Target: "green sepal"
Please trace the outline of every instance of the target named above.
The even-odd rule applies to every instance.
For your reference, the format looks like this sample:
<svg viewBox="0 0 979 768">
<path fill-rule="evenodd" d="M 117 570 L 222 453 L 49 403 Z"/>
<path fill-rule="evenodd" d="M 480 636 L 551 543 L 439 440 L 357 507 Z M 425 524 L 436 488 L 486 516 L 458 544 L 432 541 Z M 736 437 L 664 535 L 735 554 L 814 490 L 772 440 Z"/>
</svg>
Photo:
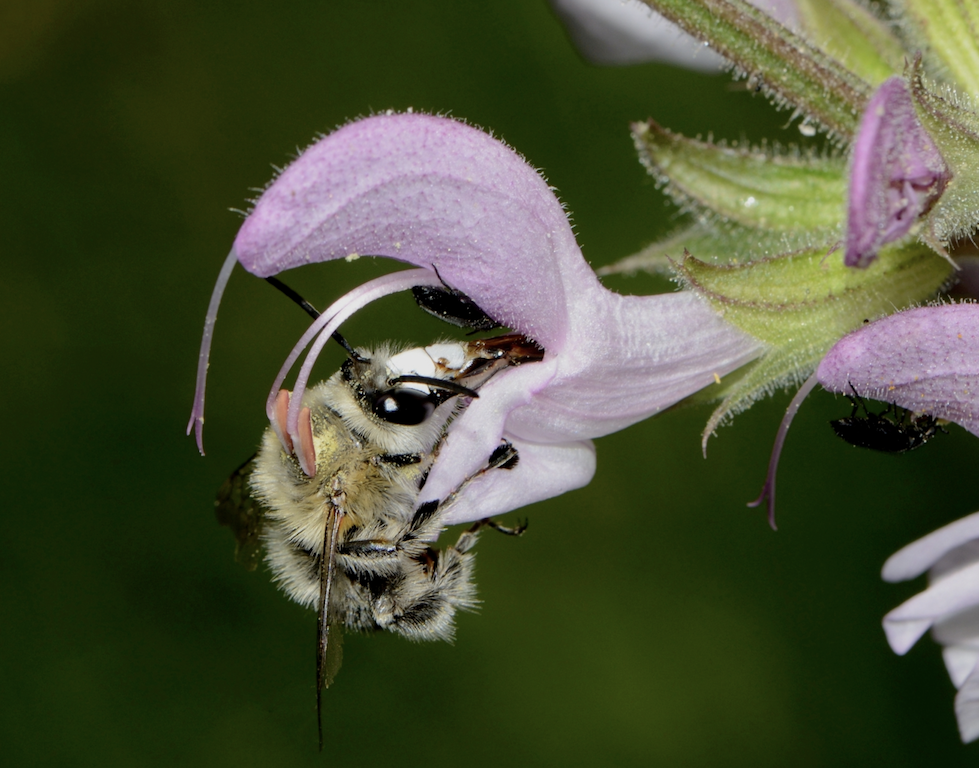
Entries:
<svg viewBox="0 0 979 768">
<path fill-rule="evenodd" d="M 675 262 L 680 262 L 686 250 L 695 254 L 700 261 L 715 264 L 736 264 L 780 255 L 788 252 L 823 247 L 825 252 L 839 239 L 841 228 L 835 228 L 827 239 L 825 232 L 767 230 L 747 227 L 731 222 L 715 220 L 709 222 L 699 221 L 647 246 L 638 252 L 611 264 L 597 269 L 598 275 L 630 274 L 642 271 L 673 277 L 675 273 Z"/>
<path fill-rule="evenodd" d="M 803 116 L 826 129 L 835 138 L 846 141 L 854 136 L 871 91 L 868 83 L 834 59 L 744 0 L 642 0 L 645 4 L 696 38 L 706 42 L 747 77 L 749 86 L 765 92 L 780 106 L 792 105 Z"/>
<path fill-rule="evenodd" d="M 704 441 L 721 424 L 776 388 L 802 383 L 809 376 L 826 352 L 845 334 L 878 317 L 927 300 L 949 282 L 954 267 L 920 242 L 911 241 L 882 249 L 877 260 L 863 271 L 844 266 L 842 249 L 829 254 L 824 250 L 810 250 L 740 265 L 710 265 L 688 255 L 676 269 L 684 285 L 705 297 L 725 319 L 769 345 L 769 350 L 737 379 L 723 384 L 711 394 L 724 399 L 709 420 L 704 433 Z"/>
<path fill-rule="evenodd" d="M 806 37 L 870 84 L 876 86 L 892 75 L 902 73 L 906 56 L 901 42 L 887 24 L 856 0 L 794 0 Z"/>
<path fill-rule="evenodd" d="M 929 73 L 936 77 L 948 78 L 968 94 L 979 94 L 979 41 L 976 37 L 976 32 L 979 28 L 979 4 L 974 0 L 903 0 L 894 4 L 903 12 L 905 31 L 914 47 L 926 49 L 934 70 Z M 942 68 L 933 67 L 936 61 L 941 62 Z"/>
<path fill-rule="evenodd" d="M 927 216 L 923 238 L 941 252 L 942 246 L 960 238 L 972 236 L 979 224 L 979 116 L 973 103 L 947 86 L 936 86 L 922 79 L 920 58 L 913 63 L 909 81 L 910 90 L 920 120 L 937 146 L 952 173 L 952 177 L 938 201 Z"/>
<path fill-rule="evenodd" d="M 847 179 L 846 161 L 838 155 L 820 156 L 795 151 L 779 153 L 765 148 L 747 148 L 731 147 L 689 139 L 665 129 L 652 120 L 633 124 L 633 138 L 643 164 L 679 205 L 697 210 L 707 209 L 723 219 L 752 229 L 820 233 L 827 240 L 838 231 L 844 214 Z"/>
</svg>

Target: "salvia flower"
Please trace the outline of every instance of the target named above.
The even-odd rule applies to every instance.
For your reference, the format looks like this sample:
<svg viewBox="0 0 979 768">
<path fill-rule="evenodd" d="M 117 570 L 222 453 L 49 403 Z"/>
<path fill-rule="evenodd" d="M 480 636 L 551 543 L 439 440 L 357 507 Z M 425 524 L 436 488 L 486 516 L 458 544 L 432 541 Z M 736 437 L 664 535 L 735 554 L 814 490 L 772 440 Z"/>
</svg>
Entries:
<svg viewBox="0 0 979 768">
<path fill-rule="evenodd" d="M 824 389 L 843 394 L 857 392 L 860 396 L 889 402 L 917 413 L 957 423 L 979 437 L 979 304 L 950 304 L 908 310 L 871 323 L 841 339 L 820 362 L 816 376 Z"/>
<path fill-rule="evenodd" d="M 845 263 L 852 267 L 866 267 L 875 258 L 880 247 L 903 237 L 920 218 L 929 211 L 940 196 L 950 178 L 950 172 L 937 147 L 917 117 L 907 85 L 902 78 L 894 76 L 880 86 L 867 105 L 854 146 L 850 175 Z"/>
<path fill-rule="evenodd" d="M 385 114 L 351 123 L 306 149 L 263 193 L 239 231 L 213 294 L 201 350 L 197 395 L 190 426 L 201 440 L 204 386 L 210 340 L 222 292 L 235 262 L 264 278 L 303 264 L 367 255 L 386 256 L 417 267 L 371 281 L 338 300 L 317 319 L 290 354 L 270 393 L 266 412 L 287 448 L 297 442 L 300 404 L 317 354 L 342 321 L 377 297 L 416 286 L 446 286 L 464 294 L 488 316 L 538 342 L 545 350 L 544 361 L 507 370 L 482 387 L 479 396 L 451 426 L 418 503 L 444 498 L 481 468 L 503 439 L 512 443 L 521 457 L 514 471 L 484 474 L 467 486 L 445 523 L 481 519 L 587 484 L 594 472 L 593 438 L 622 428 L 664 409 L 748 362 L 762 352 L 763 344 L 723 320 L 707 301 L 689 291 L 649 297 L 622 296 L 603 287 L 582 256 L 562 206 L 540 175 L 509 147 L 485 133 L 455 120 L 419 114 Z M 313 344 L 299 372 L 284 424 L 275 407 L 280 384 L 309 344 Z"/>
<path fill-rule="evenodd" d="M 928 629 L 942 646 L 945 665 L 958 692 L 955 700 L 955 710 L 962 739 L 967 743 L 979 738 L 979 513 L 975 513 L 940 529 L 905 547 L 887 560 L 882 571 L 883 579 L 893 582 L 912 579 L 928 571 L 929 587 L 886 615 L 883 622 L 888 641 L 895 652 L 903 656 Z"/>
</svg>

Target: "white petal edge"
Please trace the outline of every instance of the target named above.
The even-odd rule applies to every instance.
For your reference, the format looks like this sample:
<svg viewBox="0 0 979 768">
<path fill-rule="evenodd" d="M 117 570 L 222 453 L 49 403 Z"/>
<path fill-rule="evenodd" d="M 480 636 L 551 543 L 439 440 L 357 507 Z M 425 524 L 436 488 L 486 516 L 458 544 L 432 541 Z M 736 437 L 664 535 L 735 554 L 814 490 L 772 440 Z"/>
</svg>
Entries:
<svg viewBox="0 0 979 768">
<path fill-rule="evenodd" d="M 896 654 L 904 655 L 931 626 L 936 622 L 979 604 L 979 563 L 974 563 L 942 579 L 885 615 L 883 625 L 888 642 Z"/>
<path fill-rule="evenodd" d="M 583 56 L 594 64 L 623 65 L 659 61 L 706 73 L 718 73 L 726 67 L 726 60 L 703 43 L 637 0 L 550 0 L 551 6 L 566 28 L 573 42 Z M 798 28 L 798 13 L 793 0 L 748 0 L 792 30 Z"/>
<path fill-rule="evenodd" d="M 979 538 L 979 511 L 930 533 L 903 548 L 889 558 L 885 563 L 882 570 L 882 577 L 885 581 L 894 582 L 912 579 L 924 573 L 950 551 L 966 542 Z"/>
<path fill-rule="evenodd" d="M 574 44 L 585 58 L 596 64 L 624 65 L 655 61 L 660 61 L 707 73 L 719 73 L 725 65 L 724 59 L 697 40 L 684 32 L 637 0 L 550 0 L 553 9 L 566 28 Z"/>
<path fill-rule="evenodd" d="M 596 467 L 596 453 L 592 441 L 582 441 L 562 444 L 539 444 L 508 438 L 518 452 L 519 460 L 513 469 L 491 469 L 469 481 L 448 504 L 443 520 L 446 525 L 469 522 L 494 516 L 583 487 L 588 484 L 594 475 Z"/>
</svg>

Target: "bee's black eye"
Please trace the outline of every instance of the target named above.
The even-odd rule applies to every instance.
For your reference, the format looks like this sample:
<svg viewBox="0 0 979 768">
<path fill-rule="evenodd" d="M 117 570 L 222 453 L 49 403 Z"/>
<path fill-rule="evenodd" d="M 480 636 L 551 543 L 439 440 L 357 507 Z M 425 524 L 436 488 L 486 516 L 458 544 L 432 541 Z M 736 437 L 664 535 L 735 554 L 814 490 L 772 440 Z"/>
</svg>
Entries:
<svg viewBox="0 0 979 768">
<path fill-rule="evenodd" d="M 374 401 L 373 412 L 380 418 L 392 424 L 412 426 L 421 424 L 429 418 L 435 409 L 435 405 L 431 394 L 425 394 L 417 390 L 405 388 L 389 389 L 379 394 Z"/>
</svg>

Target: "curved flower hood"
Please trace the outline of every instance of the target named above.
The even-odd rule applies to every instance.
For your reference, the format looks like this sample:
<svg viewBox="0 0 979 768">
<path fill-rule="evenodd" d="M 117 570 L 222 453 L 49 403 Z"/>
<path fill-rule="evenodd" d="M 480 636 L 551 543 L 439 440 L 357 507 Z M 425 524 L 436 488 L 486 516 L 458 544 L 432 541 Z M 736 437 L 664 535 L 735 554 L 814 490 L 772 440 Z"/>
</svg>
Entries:
<svg viewBox="0 0 979 768">
<path fill-rule="evenodd" d="M 507 145 L 456 120 L 419 114 L 384 114 L 352 123 L 312 145 L 267 188 L 240 229 L 213 294 L 201 353 L 197 395 L 190 425 L 201 437 L 204 383 L 211 332 L 225 283 L 236 261 L 261 278 L 301 265 L 359 255 L 388 256 L 419 268 L 379 278 L 344 296 L 320 316 L 290 355 L 269 398 L 268 413 L 280 434 L 296 435 L 299 405 L 316 354 L 342 320 L 377 297 L 418 285 L 446 285 L 465 294 L 489 316 L 538 342 L 546 351 L 544 361 L 511 369 L 493 378 L 452 426 L 418 503 L 446 497 L 481 469 L 502 438 L 510 440 L 521 454 L 517 470 L 487 473 L 466 486 L 446 522 L 461 522 L 508 510 L 586 484 L 594 471 L 593 449 L 587 439 L 615 431 L 658 412 L 758 356 L 762 344 L 723 320 L 707 303 L 691 293 L 626 298 L 603 287 L 582 256 L 562 206 L 541 176 Z M 299 374 L 286 425 L 276 424 L 273 404 L 278 385 L 312 339 L 317 338 Z"/>
<path fill-rule="evenodd" d="M 826 389 L 848 395 L 853 387 L 861 396 L 893 403 L 910 410 L 957 423 L 979 436 L 979 304 L 952 304 L 913 309 L 880 319 L 842 338 L 825 357 L 817 369 L 818 382 Z"/>
</svg>

